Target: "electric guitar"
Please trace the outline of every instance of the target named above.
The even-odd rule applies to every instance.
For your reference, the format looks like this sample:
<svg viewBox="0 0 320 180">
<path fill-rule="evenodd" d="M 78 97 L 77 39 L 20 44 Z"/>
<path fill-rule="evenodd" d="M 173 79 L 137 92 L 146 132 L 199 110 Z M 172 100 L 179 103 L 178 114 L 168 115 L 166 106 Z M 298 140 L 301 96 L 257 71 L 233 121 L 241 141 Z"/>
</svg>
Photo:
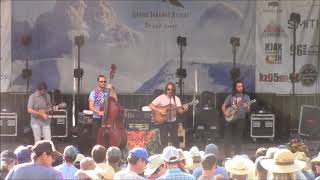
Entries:
<svg viewBox="0 0 320 180">
<path fill-rule="evenodd" d="M 231 116 L 226 117 L 225 115 L 225 120 L 230 123 L 234 122 L 237 119 L 238 107 L 237 105 L 232 105 L 234 106 L 231 106 L 226 109 L 226 113 L 230 115 Z M 254 99 L 252 100 L 248 103 L 246 103 L 246 106 L 250 106 L 251 104 L 256 102 L 256 100 Z"/>
<path fill-rule="evenodd" d="M 164 106 L 156 106 L 156 108 L 160 110 L 157 111 L 153 110 L 153 118 L 156 124 L 162 124 L 168 121 L 170 117 L 170 109 L 171 111 L 171 118 L 176 117 L 176 110 L 181 107 L 192 105 L 195 105 L 199 103 L 199 102 L 196 98 L 196 100 L 190 102 L 182 105 L 183 106 L 177 107 L 171 104 Z"/>
<path fill-rule="evenodd" d="M 41 114 L 38 115 L 34 115 L 37 117 L 43 120 L 45 120 L 49 119 L 48 112 L 54 110 L 63 109 L 67 107 L 67 104 L 65 103 L 61 103 L 58 105 L 52 107 L 54 108 L 50 108 L 46 110 L 44 109 L 35 110 L 39 113 Z"/>
</svg>

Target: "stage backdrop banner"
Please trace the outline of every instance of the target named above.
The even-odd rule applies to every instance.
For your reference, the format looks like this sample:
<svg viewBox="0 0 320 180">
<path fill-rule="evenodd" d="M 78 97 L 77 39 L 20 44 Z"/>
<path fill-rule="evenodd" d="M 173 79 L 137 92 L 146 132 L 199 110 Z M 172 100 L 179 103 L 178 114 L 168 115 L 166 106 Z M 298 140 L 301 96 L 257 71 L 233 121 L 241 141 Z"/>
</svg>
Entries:
<svg viewBox="0 0 320 180">
<path fill-rule="evenodd" d="M 1 81 L 1 92 L 7 92 L 9 87 L 11 74 L 11 0 L 1 0 L 0 3 L 0 34 L 1 45 L 0 50 L 0 58 L 1 64 L 0 68 L 1 76 L 0 75 Z"/>
<path fill-rule="evenodd" d="M 293 71 L 293 23 L 290 19 L 291 12 L 297 13 L 301 15 L 301 21 L 298 25 L 296 32 L 296 40 L 295 77 L 298 81 L 295 85 L 295 94 L 308 94 L 319 93 L 317 90 L 319 85 L 317 80 L 319 71 L 318 66 L 319 37 L 320 21 L 319 17 L 320 1 L 307 0 L 305 1 L 273 1 L 266 0 L 257 2 L 256 17 L 256 76 L 256 91 L 260 92 L 286 94 L 292 94 L 292 84 L 290 80 L 290 75 Z"/>
<path fill-rule="evenodd" d="M 195 84 L 195 74 L 196 68 L 198 73 L 198 91 L 226 92 L 231 91 L 231 82 L 230 71 L 233 66 L 233 56 L 229 39 L 233 36 L 239 37 L 241 44 L 237 52 L 237 66 L 241 71 L 240 78 L 245 81 L 247 91 L 255 92 L 255 1 L 250 0 L 238 1 L 211 1 L 197 1 L 179 0 L 175 1 L 143 0 L 108 1 L 104 0 L 77 0 L 69 1 L 57 0 L 43 1 L 26 0 L 12 2 L 13 13 L 12 18 L 12 80 L 8 91 L 25 91 L 26 81 L 20 77 L 27 57 L 31 60 L 30 65 L 33 73 L 31 81 L 32 89 L 34 89 L 37 81 L 43 80 L 47 82 L 49 89 L 56 88 L 65 93 L 73 92 L 73 78 L 74 60 L 78 61 L 78 48 L 75 44 L 75 36 L 84 35 L 84 42 L 80 49 L 80 65 L 84 72 L 81 85 L 81 93 L 87 93 L 97 86 L 96 78 L 98 74 L 108 74 L 108 70 L 111 64 L 117 64 L 117 70 L 113 80 L 113 84 L 119 93 L 151 93 L 156 89 L 162 89 L 167 81 L 177 82 L 176 72 L 180 65 L 180 49 L 177 43 L 177 37 L 182 36 L 187 38 L 186 46 L 183 50 L 183 67 L 187 72 L 187 76 L 184 80 L 184 93 L 193 93 Z M 32 38 L 32 44 L 26 49 L 13 39 L 19 39 L 22 34 L 30 34 Z"/>
</svg>

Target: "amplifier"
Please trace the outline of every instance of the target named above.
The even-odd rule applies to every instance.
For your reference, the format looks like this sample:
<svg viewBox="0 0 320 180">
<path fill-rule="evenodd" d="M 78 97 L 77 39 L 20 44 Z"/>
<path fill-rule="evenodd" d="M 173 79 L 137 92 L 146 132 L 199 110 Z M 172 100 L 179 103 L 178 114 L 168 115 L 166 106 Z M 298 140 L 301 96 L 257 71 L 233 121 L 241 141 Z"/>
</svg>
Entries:
<svg viewBox="0 0 320 180">
<path fill-rule="evenodd" d="M 258 113 L 260 114 L 251 114 L 250 118 L 251 124 L 251 131 L 250 136 L 255 139 L 256 138 L 268 138 L 273 139 L 275 135 L 275 125 L 274 127 L 275 122 L 275 118 L 274 114 Z"/>
<path fill-rule="evenodd" d="M 320 106 L 304 105 L 301 106 L 300 116 L 298 133 L 301 135 L 306 136 L 316 137 L 320 137 Z"/>
<path fill-rule="evenodd" d="M 16 112 L 12 113 L 8 112 L 0 112 L 0 125 L 1 129 L 0 136 L 17 136 L 17 114 Z"/>
<path fill-rule="evenodd" d="M 124 118 L 125 126 L 127 130 L 136 130 L 145 131 L 150 129 L 150 124 L 152 115 L 150 114 L 153 112 L 149 111 L 144 111 L 132 110 L 126 109 L 124 113 Z"/>
<path fill-rule="evenodd" d="M 68 135 L 68 127 L 67 118 L 67 114 L 66 110 L 57 110 L 49 113 L 49 117 L 51 120 L 51 131 L 52 137 L 67 137 Z"/>
</svg>

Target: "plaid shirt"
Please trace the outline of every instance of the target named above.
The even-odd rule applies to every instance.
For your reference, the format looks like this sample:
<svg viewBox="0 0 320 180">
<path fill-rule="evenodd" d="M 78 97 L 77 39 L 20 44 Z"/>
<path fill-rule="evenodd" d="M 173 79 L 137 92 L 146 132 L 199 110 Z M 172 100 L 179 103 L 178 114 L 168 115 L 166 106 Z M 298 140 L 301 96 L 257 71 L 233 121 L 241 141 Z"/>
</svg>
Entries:
<svg viewBox="0 0 320 180">
<path fill-rule="evenodd" d="M 189 174 L 183 172 L 178 168 L 171 168 L 173 169 L 168 169 L 164 175 L 163 175 L 156 179 L 159 180 L 195 180 L 195 178 L 190 174 Z"/>
</svg>

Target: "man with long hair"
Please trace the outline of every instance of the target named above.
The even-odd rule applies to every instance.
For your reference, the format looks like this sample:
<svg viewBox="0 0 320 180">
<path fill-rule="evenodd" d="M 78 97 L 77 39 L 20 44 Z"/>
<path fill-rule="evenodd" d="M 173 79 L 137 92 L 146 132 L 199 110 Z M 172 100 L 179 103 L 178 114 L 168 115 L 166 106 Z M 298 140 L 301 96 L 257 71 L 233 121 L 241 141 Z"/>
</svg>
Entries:
<svg viewBox="0 0 320 180">
<path fill-rule="evenodd" d="M 228 95 L 224 102 L 222 106 L 222 112 L 224 113 L 225 117 L 228 117 L 233 116 L 227 110 L 228 107 L 234 107 L 236 110 L 236 115 L 234 119 L 230 122 L 226 122 L 225 132 L 224 137 L 225 142 L 224 146 L 225 154 L 226 157 L 231 157 L 231 149 L 230 145 L 234 145 L 235 147 L 235 152 L 236 154 L 240 154 L 242 150 L 242 137 L 245 129 L 246 121 L 246 116 L 247 114 L 250 110 L 250 97 L 245 93 L 244 84 L 241 80 L 236 80 L 233 85 L 233 90 L 232 94 Z"/>
<path fill-rule="evenodd" d="M 176 119 L 176 112 L 181 113 L 182 113 L 188 110 L 188 106 L 183 106 L 182 107 L 181 102 L 179 97 L 175 96 L 175 84 L 171 82 L 168 82 L 165 87 L 165 92 L 154 99 L 149 105 L 149 106 L 153 111 L 161 115 L 161 117 L 165 117 L 165 121 L 163 122 L 158 123 L 155 116 L 153 117 L 155 122 L 156 126 L 158 126 L 160 131 L 160 137 L 162 149 L 168 145 L 168 134 L 170 131 L 170 135 L 171 141 L 173 146 L 178 147 L 179 143 L 178 138 L 178 129 L 177 131 L 178 125 Z"/>
</svg>

